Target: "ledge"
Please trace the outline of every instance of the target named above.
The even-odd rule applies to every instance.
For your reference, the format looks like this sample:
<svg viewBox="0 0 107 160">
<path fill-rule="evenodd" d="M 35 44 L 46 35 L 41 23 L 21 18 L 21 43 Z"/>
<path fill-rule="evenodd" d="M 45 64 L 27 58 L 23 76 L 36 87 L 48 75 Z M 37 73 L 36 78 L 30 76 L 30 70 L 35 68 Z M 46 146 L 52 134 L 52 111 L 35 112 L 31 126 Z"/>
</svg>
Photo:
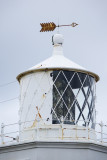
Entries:
<svg viewBox="0 0 107 160">
<path fill-rule="evenodd" d="M 107 146 L 103 145 L 103 144 L 88 142 L 89 141 L 85 142 L 81 142 L 83 141 L 79 142 L 75 141 L 71 142 L 52 142 L 34 141 L 32 142 L 22 143 L 14 144 L 6 146 L 6 144 L 4 147 L 4 145 L 0 147 L 0 154 L 2 153 L 11 152 L 23 150 L 33 149 L 36 148 L 34 149 L 39 148 L 51 148 L 66 149 L 86 149 L 100 152 L 107 153 Z"/>
</svg>

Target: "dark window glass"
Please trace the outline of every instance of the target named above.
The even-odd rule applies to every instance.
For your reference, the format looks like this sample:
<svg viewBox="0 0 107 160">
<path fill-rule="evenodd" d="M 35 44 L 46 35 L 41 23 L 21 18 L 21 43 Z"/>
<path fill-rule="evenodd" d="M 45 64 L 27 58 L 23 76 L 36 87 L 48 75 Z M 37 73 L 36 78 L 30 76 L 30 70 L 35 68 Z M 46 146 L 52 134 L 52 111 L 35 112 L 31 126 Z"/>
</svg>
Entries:
<svg viewBox="0 0 107 160">
<path fill-rule="evenodd" d="M 77 72 L 71 71 L 59 70 L 61 71 L 52 71 L 54 72 L 50 75 L 53 76 L 53 101 L 52 116 L 52 120 L 53 124 L 63 123 L 66 124 L 77 124 L 81 125 L 86 126 L 86 122 L 88 119 L 89 125 L 90 127 L 90 124 L 93 129 L 94 124 L 93 126 L 94 118 L 93 118 L 95 99 L 94 101 L 95 87 L 95 82 L 94 78 L 84 73 Z"/>
</svg>

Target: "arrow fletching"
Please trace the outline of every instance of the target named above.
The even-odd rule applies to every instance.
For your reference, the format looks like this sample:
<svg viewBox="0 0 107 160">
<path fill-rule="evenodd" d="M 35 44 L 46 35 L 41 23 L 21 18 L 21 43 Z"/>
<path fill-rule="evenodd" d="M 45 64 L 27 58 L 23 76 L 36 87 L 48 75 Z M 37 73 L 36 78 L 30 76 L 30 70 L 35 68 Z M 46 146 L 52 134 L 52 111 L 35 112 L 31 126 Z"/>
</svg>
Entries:
<svg viewBox="0 0 107 160">
<path fill-rule="evenodd" d="M 53 31 L 56 27 L 55 23 L 51 22 L 49 23 L 40 23 L 41 27 L 42 27 L 40 31 L 41 32 Z"/>
</svg>

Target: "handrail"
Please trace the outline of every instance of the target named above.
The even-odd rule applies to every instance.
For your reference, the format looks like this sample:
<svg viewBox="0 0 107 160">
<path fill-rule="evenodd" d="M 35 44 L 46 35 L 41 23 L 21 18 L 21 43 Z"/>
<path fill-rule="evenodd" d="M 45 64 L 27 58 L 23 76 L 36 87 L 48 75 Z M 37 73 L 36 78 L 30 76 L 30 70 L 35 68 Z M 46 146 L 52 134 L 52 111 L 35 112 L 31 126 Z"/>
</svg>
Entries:
<svg viewBox="0 0 107 160">
<path fill-rule="evenodd" d="M 107 146 L 106 142 L 107 143 L 107 125 L 103 124 L 102 122 L 100 123 L 94 123 L 95 127 L 96 126 L 95 130 L 88 127 L 88 123 L 86 121 L 86 126 L 81 126 L 84 128 L 82 128 L 75 127 L 80 125 L 64 124 L 63 125 L 63 120 L 61 124 L 52 124 L 52 120 L 48 120 L 49 124 L 44 124 L 44 121 L 47 121 L 43 119 L 41 120 L 37 120 L 37 121 L 39 125 L 38 125 L 31 129 L 33 130 L 37 129 L 39 131 L 41 129 L 48 129 L 48 125 L 50 128 L 50 123 L 53 126 L 59 126 L 57 125 L 61 126 L 61 128 L 62 130 L 67 129 L 77 131 L 81 130 L 86 131 L 87 135 L 86 137 L 77 137 L 76 141 L 77 140 L 80 138 L 82 138 L 88 140 L 89 138 L 89 134 L 94 130 L 95 134 L 96 132 L 97 137 L 96 142 L 106 144 Z M 0 136 L 1 142 L 0 140 L 0 145 L 5 145 L 3 144 L 7 145 L 5 144 L 10 143 L 16 142 L 14 143 L 19 143 L 19 134 L 23 133 L 23 129 L 22 131 L 21 128 L 23 125 L 23 124 L 27 124 L 27 126 L 30 122 L 34 122 L 34 120 L 29 120 L 31 121 L 21 122 L 19 121 L 18 123 L 8 124 L 6 124 L 6 125 L 2 123 L 1 126 L 1 132 Z M 16 124 L 17 126 L 15 131 L 15 128 L 13 127 L 14 129 L 13 131 L 9 131 L 5 132 L 6 127 L 15 126 Z M 73 137 L 72 136 L 68 137 L 64 136 L 66 137 L 62 136 L 65 138 L 73 139 Z M 66 127 L 67 125 L 72 126 L 74 127 L 68 128 Z M 29 140 L 35 140 L 33 136 L 32 138 L 28 139 Z M 39 136 L 39 140 L 41 139 L 40 135 L 36 135 Z M 103 131 L 105 126 L 106 130 L 106 131 Z M 97 129 L 97 127 L 98 126 L 101 128 Z M 43 124 L 39 124 L 40 122 L 42 123 L 43 121 Z M 13 140 L 9 141 L 7 140 L 11 139 Z M 29 127 L 25 129 L 27 129 L 31 128 L 28 126 Z M 56 137 L 52 137 L 53 139 Z M 49 138 L 50 140 L 50 137 L 46 137 Z M 43 135 L 42 138 L 44 138 Z M 25 142 L 27 140 L 26 138 Z M 94 139 L 89 139 L 92 140 Z M 71 122 L 70 120 L 69 122 Z"/>
</svg>

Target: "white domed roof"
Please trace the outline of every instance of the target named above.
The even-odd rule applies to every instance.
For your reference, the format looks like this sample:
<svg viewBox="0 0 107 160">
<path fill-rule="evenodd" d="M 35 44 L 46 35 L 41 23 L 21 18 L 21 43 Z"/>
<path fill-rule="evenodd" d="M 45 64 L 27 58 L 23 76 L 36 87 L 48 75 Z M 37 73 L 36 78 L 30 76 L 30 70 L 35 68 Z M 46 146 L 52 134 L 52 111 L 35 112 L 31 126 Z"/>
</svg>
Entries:
<svg viewBox="0 0 107 160">
<path fill-rule="evenodd" d="M 65 69 L 79 69 L 86 70 L 86 69 L 71 61 L 62 55 L 58 54 L 60 55 L 54 55 L 51 57 L 45 60 L 29 69 L 29 70 L 42 69 L 53 69 L 51 68 L 55 69 L 53 68 L 58 68 L 62 69 L 60 68 Z"/>
<path fill-rule="evenodd" d="M 27 74 L 34 72 L 38 70 L 45 70 L 56 69 L 71 70 L 80 72 L 87 73 L 94 77 L 95 77 L 96 81 L 100 80 L 99 79 L 99 76 L 96 74 L 92 72 L 88 71 L 84 68 L 68 59 L 63 55 L 63 49 L 62 47 L 63 43 L 64 39 L 63 41 L 63 36 L 60 34 L 56 34 L 52 37 L 53 49 L 53 55 L 49 58 L 43 61 L 24 72 L 18 75 L 17 78 L 20 82 L 21 77 Z"/>
</svg>

